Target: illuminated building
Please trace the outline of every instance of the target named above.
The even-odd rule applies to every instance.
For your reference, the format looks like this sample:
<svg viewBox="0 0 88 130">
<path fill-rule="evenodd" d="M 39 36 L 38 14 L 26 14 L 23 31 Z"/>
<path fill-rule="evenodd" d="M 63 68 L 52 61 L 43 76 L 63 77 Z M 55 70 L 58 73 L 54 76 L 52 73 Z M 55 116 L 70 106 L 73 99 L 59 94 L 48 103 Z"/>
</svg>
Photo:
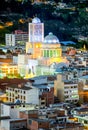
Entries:
<svg viewBox="0 0 88 130">
<path fill-rule="evenodd" d="M 49 35 L 47 35 L 44 39 L 44 23 L 41 23 L 40 19 L 36 17 L 34 19 L 33 17 L 32 23 L 29 23 L 29 40 L 26 44 L 26 56 L 27 54 L 29 58 L 25 60 L 28 62 L 24 64 L 28 67 L 28 70 L 31 70 L 31 73 L 33 69 L 35 70 L 34 74 L 37 75 L 54 74 L 54 70 L 55 71 L 53 67 L 53 64 L 57 64 L 61 62 L 65 62 L 66 64 L 67 60 L 66 58 L 62 56 L 62 49 L 58 38 L 50 32 Z M 34 64 L 34 60 L 38 62 L 35 66 Z M 30 59 L 31 61 L 31 69 L 29 65 L 30 63 Z M 27 73 L 24 74 L 31 74 L 25 70 Z M 18 55 L 18 57 L 18 62 L 20 59 Z M 18 65 L 19 67 L 19 64 Z M 22 64 L 21 65 L 22 67 Z"/>
<path fill-rule="evenodd" d="M 7 97 L 6 94 L 5 94 L 1 92 L 0 93 L 0 102 L 6 102 L 7 101 Z"/>
<path fill-rule="evenodd" d="M 85 76 L 81 76 L 79 79 L 79 84 L 78 88 L 79 92 L 79 103 L 87 103 L 88 101 L 88 75 L 83 75 Z"/>
<path fill-rule="evenodd" d="M 18 58 L 16 58 L 16 66 L 15 68 L 11 66 L 9 67 L 8 68 L 7 73 L 10 73 L 10 68 L 9 70 L 10 67 L 14 68 L 12 69 L 11 70 L 16 71 L 18 71 L 19 74 L 24 77 L 33 77 L 39 75 L 53 75 L 55 71 L 55 65 L 57 65 L 59 63 L 63 62 L 67 64 L 67 60 L 66 58 L 62 56 L 62 50 L 61 46 L 59 42 L 59 40 L 56 36 L 51 33 L 44 38 L 44 23 L 41 23 L 40 19 L 36 17 L 34 19 L 33 17 L 32 23 L 29 23 L 29 34 L 25 34 L 21 31 L 20 30 L 16 31 L 15 30 L 15 34 L 11 34 L 12 35 L 28 35 L 28 42 L 26 44 L 26 54 L 20 53 L 22 54 L 18 54 Z M 10 37 L 10 45 L 8 42 L 7 46 L 14 46 L 16 42 L 17 41 L 13 42 L 14 40 L 15 39 Z M 14 62 L 14 56 L 13 58 L 13 64 Z M 22 42 L 24 41 L 21 38 Z M 10 34 L 8 34 L 8 38 L 9 36 Z M 9 38 L 8 39 L 9 41 Z M 13 70 L 14 69 L 16 70 Z"/>
<path fill-rule="evenodd" d="M 29 40 L 26 44 L 26 53 L 27 53 L 31 54 L 31 58 L 34 59 L 39 57 L 40 55 L 41 57 L 41 51 L 42 43 L 44 39 L 44 23 L 41 23 L 40 19 L 36 17 L 36 18 L 33 19 L 31 24 L 30 22 L 29 25 Z"/>
<path fill-rule="evenodd" d="M 18 68 L 17 64 L 13 64 L 13 63 L 12 59 L 6 58 L 0 58 L 0 78 L 6 77 L 7 76 L 11 78 L 14 76 L 17 76 L 18 74 Z"/>
<path fill-rule="evenodd" d="M 44 39 L 44 23 L 41 23 L 40 19 L 36 17 L 36 18 L 33 19 L 31 24 L 30 22 L 29 25 L 29 42 L 27 42 L 26 47 L 26 53 L 29 53 L 33 59 L 36 58 L 42 58 L 42 60 L 41 60 L 43 65 L 49 65 L 53 63 L 54 62 L 58 62 L 56 63 L 63 62 L 64 57 L 63 59 L 62 56 L 62 51 L 61 47 L 59 43 L 59 39 L 54 35 L 52 34 L 54 33 L 49 33 L 49 35 L 47 35 Z"/>
</svg>

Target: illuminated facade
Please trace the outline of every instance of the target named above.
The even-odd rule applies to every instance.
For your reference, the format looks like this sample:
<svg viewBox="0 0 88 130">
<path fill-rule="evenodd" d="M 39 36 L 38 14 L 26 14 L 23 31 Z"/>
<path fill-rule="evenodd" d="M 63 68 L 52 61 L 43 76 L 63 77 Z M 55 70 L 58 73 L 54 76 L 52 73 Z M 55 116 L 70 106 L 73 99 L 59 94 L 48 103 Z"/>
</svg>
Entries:
<svg viewBox="0 0 88 130">
<path fill-rule="evenodd" d="M 40 55 L 41 57 L 41 51 L 42 43 L 44 39 L 44 23 L 41 23 L 40 19 L 36 17 L 32 20 L 32 23 L 29 23 L 29 40 L 26 44 L 26 53 L 30 53 L 31 54 L 31 58 L 33 58 L 34 59 L 39 57 Z"/>
<path fill-rule="evenodd" d="M 6 77 L 7 76 L 12 78 L 12 76 L 15 76 L 15 78 L 18 74 L 18 66 L 16 65 L 11 65 L 7 64 L 5 65 L 1 65 L 0 68 L 0 78 Z"/>
<path fill-rule="evenodd" d="M 49 35 L 47 35 L 44 39 L 44 23 L 41 23 L 40 19 L 36 17 L 32 20 L 32 23 L 29 23 L 29 40 L 26 44 L 26 53 L 29 53 L 32 59 L 33 58 L 43 58 L 43 61 L 46 61 L 43 63 L 45 66 L 45 62 L 49 63 L 47 64 L 49 65 L 53 63 L 53 62 L 60 63 L 58 62 L 63 62 L 64 58 L 62 58 L 62 51 L 61 47 L 59 43 L 59 39 L 54 35 L 52 34 L 54 33 L 49 33 Z"/>
<path fill-rule="evenodd" d="M 31 24 L 30 22 L 29 25 L 29 42 L 35 43 L 38 42 L 43 42 L 44 36 L 44 23 L 41 23 L 40 19 L 36 17 L 36 18 L 33 19 Z"/>
<path fill-rule="evenodd" d="M 30 74 L 28 73 L 33 72 L 35 75 L 39 75 L 52 74 L 53 71 L 53 75 L 55 70 L 51 67 L 53 64 L 57 64 L 61 62 L 65 62 L 66 63 L 67 61 L 65 57 L 62 57 L 62 50 L 61 46 L 59 42 L 59 40 L 54 34 L 50 32 L 44 39 L 44 23 L 41 23 L 40 19 L 36 17 L 34 19 L 33 17 L 32 23 L 29 23 L 29 39 L 27 43 L 26 44 L 26 55 L 28 55 L 29 56 L 27 64 L 25 63 L 26 67 L 27 65 L 28 71 L 24 71 L 27 72 L 26 74 Z M 35 66 L 34 60 L 38 62 Z M 30 58 L 31 60 L 31 68 L 30 65 Z M 18 61 L 20 60 L 18 56 Z M 35 72 L 33 71 L 31 70 L 35 70 Z M 19 67 L 19 64 L 18 65 Z M 29 71 L 30 70 L 32 71 Z M 47 72 L 44 72 L 45 71 Z"/>
<path fill-rule="evenodd" d="M 62 50 L 60 45 L 59 42 L 58 38 L 54 35 L 52 34 L 54 33 L 49 33 L 49 35 L 47 35 L 44 39 L 43 44 L 42 42 L 41 55 L 42 59 L 41 60 L 41 64 L 44 65 L 50 66 L 51 64 L 55 62 L 55 63 L 59 63 L 62 55 Z"/>
</svg>

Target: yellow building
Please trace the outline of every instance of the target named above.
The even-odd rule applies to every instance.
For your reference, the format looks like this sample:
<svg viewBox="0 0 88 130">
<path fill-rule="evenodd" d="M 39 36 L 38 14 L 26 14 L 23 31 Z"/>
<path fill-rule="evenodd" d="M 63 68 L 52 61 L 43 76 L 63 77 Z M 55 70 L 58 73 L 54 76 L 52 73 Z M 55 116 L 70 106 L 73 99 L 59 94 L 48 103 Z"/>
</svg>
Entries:
<svg viewBox="0 0 88 130">
<path fill-rule="evenodd" d="M 20 74 L 25 76 L 26 74 L 26 78 L 27 76 L 32 74 L 32 78 L 34 74 L 34 76 L 40 75 L 53 74 L 54 74 L 55 70 L 53 67 L 53 63 L 54 65 L 62 62 L 66 63 L 67 61 L 67 59 L 66 58 L 62 56 L 62 49 L 58 38 L 52 33 L 50 32 L 44 39 L 44 23 L 41 22 L 39 18 L 36 17 L 32 19 L 32 23 L 29 23 L 29 35 L 28 33 L 29 37 L 28 42 L 26 44 L 26 54 L 21 57 L 25 57 L 27 54 L 27 57 L 25 58 L 20 58 L 20 55 L 18 55 L 18 64 L 19 72 Z M 20 68 L 22 70 L 22 74 L 20 70 Z"/>
<path fill-rule="evenodd" d="M 49 35 L 47 35 L 44 39 L 44 23 L 41 23 L 40 19 L 36 17 L 32 20 L 32 23 L 29 23 L 29 40 L 26 44 L 26 53 L 30 54 L 30 58 L 33 59 L 39 59 L 40 63 L 40 65 L 44 65 L 48 66 L 54 63 L 54 62 L 56 63 L 65 62 L 67 61 L 65 57 L 62 57 L 62 50 L 61 46 L 59 42 L 59 39 L 54 35 L 52 35 L 54 34 L 50 32 Z"/>
</svg>

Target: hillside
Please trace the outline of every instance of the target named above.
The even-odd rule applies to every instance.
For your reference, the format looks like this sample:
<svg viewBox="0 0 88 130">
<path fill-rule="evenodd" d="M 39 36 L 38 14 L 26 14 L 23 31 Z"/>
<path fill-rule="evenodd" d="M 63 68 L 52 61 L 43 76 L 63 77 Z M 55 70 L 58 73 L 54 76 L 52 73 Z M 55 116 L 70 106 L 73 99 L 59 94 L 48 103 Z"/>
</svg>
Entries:
<svg viewBox="0 0 88 130">
<path fill-rule="evenodd" d="M 16 29 L 21 29 L 25 31 L 28 31 L 28 23 L 32 21 L 33 16 L 37 14 L 37 15 L 45 25 L 45 34 L 46 36 L 49 32 L 53 32 L 56 36 L 57 35 L 60 40 L 61 41 L 65 40 L 69 40 L 78 41 L 78 38 L 81 36 L 87 37 L 88 35 L 88 10 L 87 3 L 81 3 L 84 1 L 78 3 L 74 1 L 73 3 L 69 0 L 68 3 L 61 3 L 50 2 L 42 3 L 44 2 L 38 3 L 32 3 L 28 1 L 24 2 L 25 3 L 15 1 L 13 0 L 14 1 L 9 1 L 9 3 L 3 3 L 4 5 L 4 9 L 0 8 L 0 43 L 3 43 L 4 45 L 4 39 L 5 33 L 10 33 L 14 31 Z M 88 44 L 87 42 L 86 40 L 86 44 Z"/>
</svg>

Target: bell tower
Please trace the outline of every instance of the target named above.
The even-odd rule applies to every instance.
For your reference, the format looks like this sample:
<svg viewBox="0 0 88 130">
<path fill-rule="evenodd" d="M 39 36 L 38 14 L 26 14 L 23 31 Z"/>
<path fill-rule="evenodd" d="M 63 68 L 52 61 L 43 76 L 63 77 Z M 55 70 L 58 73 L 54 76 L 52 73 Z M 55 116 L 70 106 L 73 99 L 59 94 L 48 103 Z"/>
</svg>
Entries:
<svg viewBox="0 0 88 130">
<path fill-rule="evenodd" d="M 44 40 L 44 23 L 41 23 L 40 19 L 36 17 L 32 19 L 32 23 L 29 23 L 29 39 L 27 43 L 26 44 L 26 53 L 30 53 L 32 56 L 32 58 L 37 58 L 41 56 L 41 51 L 42 43 Z"/>
<path fill-rule="evenodd" d="M 43 42 L 44 38 L 44 23 L 41 23 L 40 19 L 36 17 L 32 20 L 32 23 L 29 23 L 29 42 L 35 43 L 38 42 Z"/>
</svg>

